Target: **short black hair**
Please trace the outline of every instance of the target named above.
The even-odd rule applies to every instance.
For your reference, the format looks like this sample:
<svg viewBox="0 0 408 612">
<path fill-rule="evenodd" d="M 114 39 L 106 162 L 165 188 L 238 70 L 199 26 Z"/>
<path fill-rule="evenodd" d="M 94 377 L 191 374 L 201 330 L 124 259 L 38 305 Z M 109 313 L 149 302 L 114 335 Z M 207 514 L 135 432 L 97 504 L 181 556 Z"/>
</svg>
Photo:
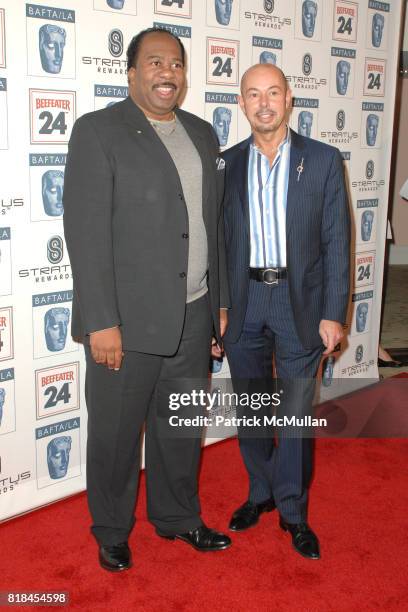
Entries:
<svg viewBox="0 0 408 612">
<path fill-rule="evenodd" d="M 127 70 L 135 66 L 142 41 L 148 35 L 152 33 L 158 33 L 156 32 L 164 33 L 174 38 L 178 43 L 180 47 L 183 66 L 185 63 L 185 49 L 181 39 L 171 32 L 171 31 L 156 27 L 152 27 L 143 30 L 133 37 L 127 48 Z"/>
</svg>

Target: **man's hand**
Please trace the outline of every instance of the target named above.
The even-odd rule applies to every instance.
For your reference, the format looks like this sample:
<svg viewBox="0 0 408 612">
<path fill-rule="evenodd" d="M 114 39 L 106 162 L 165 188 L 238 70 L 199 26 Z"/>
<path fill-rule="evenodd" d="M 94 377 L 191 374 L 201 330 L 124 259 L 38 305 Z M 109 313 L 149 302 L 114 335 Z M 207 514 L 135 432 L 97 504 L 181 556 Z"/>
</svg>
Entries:
<svg viewBox="0 0 408 612">
<path fill-rule="evenodd" d="M 119 370 L 121 366 L 123 356 L 122 347 L 122 342 L 121 333 L 118 327 L 111 328 L 90 333 L 90 346 L 92 355 L 96 363 L 101 364 L 105 364 L 110 369 Z"/>
<path fill-rule="evenodd" d="M 221 337 L 223 337 L 226 331 L 228 324 L 228 310 L 225 308 L 221 308 L 219 313 L 220 319 L 220 331 Z"/>
<path fill-rule="evenodd" d="M 228 323 L 228 310 L 224 308 L 219 310 L 220 322 L 220 332 L 222 338 L 226 331 Z M 219 345 L 215 339 L 213 339 L 211 349 L 211 356 L 216 359 L 220 359 L 223 355 L 223 348 L 219 346 Z"/>
<path fill-rule="evenodd" d="M 334 348 L 340 341 L 343 337 L 343 327 L 340 323 L 336 321 L 327 320 L 321 319 L 319 327 L 319 333 L 323 343 L 326 348 L 322 355 L 328 355 L 333 352 Z"/>
</svg>

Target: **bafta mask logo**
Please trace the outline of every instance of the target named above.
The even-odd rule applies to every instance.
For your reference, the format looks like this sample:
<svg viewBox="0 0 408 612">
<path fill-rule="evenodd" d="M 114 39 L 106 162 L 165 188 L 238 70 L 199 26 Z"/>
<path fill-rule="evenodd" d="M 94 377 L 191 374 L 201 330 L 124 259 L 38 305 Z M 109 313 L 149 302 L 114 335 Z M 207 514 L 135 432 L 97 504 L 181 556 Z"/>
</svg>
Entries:
<svg viewBox="0 0 408 612">
<path fill-rule="evenodd" d="M 368 146 L 375 146 L 376 142 L 377 135 L 379 123 L 379 119 L 378 115 L 374 114 L 368 114 L 366 121 L 366 142 Z"/>
<path fill-rule="evenodd" d="M 220 372 L 222 368 L 223 362 L 223 360 L 221 359 L 212 359 L 211 362 L 211 372 L 212 374 L 216 374 Z"/>
<path fill-rule="evenodd" d="M 313 121 L 313 114 L 309 111 L 300 111 L 298 118 L 298 133 L 303 136 L 309 137 L 311 136 L 311 132 Z"/>
<path fill-rule="evenodd" d="M 269 64 L 276 65 L 277 61 L 277 57 L 276 54 L 270 51 L 262 51 L 260 54 L 259 59 L 259 63 L 264 64 Z"/>
<path fill-rule="evenodd" d="M 369 241 L 371 237 L 372 230 L 374 218 L 374 211 L 368 210 L 363 212 L 361 219 L 361 237 L 362 241 Z"/>
<path fill-rule="evenodd" d="M 39 50 L 42 67 L 45 72 L 52 74 L 59 74 L 62 66 L 64 53 L 64 49 L 66 42 L 66 32 L 64 28 L 51 24 L 45 24 L 39 28 Z"/>
<path fill-rule="evenodd" d="M 227 145 L 230 127 L 231 121 L 232 111 L 225 107 L 216 107 L 213 112 L 213 127 L 217 135 L 219 142 L 220 146 L 222 147 Z"/>
<path fill-rule="evenodd" d="M 315 27 L 318 8 L 317 3 L 311 0 L 305 0 L 302 5 L 302 32 L 305 37 L 312 38 L 314 34 Z"/>
<path fill-rule="evenodd" d="M 55 217 L 63 215 L 63 200 L 64 178 L 64 172 L 60 170 L 49 170 L 42 174 L 42 200 L 45 213 L 49 216 Z"/>
<path fill-rule="evenodd" d="M 52 439 L 47 446 L 47 462 L 50 479 L 60 479 L 66 476 L 69 464 L 70 453 L 72 444 L 72 440 L 71 436 L 62 436 Z"/>
<path fill-rule="evenodd" d="M 369 306 L 367 302 L 363 302 L 358 304 L 356 314 L 356 331 L 360 333 L 365 331 L 367 321 Z"/>
<path fill-rule="evenodd" d="M 351 69 L 351 66 L 349 62 L 345 60 L 341 60 L 337 63 L 336 70 L 336 90 L 339 95 L 346 95 L 348 87 L 349 77 Z"/>
<path fill-rule="evenodd" d="M 70 317 L 70 311 L 68 308 L 60 307 L 54 307 L 46 311 L 44 318 L 44 331 L 46 343 L 48 350 L 54 352 L 62 351 L 65 347 Z"/>
<path fill-rule="evenodd" d="M 384 26 L 384 16 L 378 13 L 374 13 L 372 20 L 372 45 L 377 48 L 381 46 L 383 32 Z"/>
<path fill-rule="evenodd" d="M 124 3 L 125 0 L 106 0 L 107 5 L 111 8 L 116 10 L 120 10 L 123 9 Z"/>
<path fill-rule="evenodd" d="M 233 0 L 214 0 L 215 4 L 215 8 L 216 18 L 217 22 L 221 25 L 229 25 L 230 19 L 231 17 Z"/>
</svg>

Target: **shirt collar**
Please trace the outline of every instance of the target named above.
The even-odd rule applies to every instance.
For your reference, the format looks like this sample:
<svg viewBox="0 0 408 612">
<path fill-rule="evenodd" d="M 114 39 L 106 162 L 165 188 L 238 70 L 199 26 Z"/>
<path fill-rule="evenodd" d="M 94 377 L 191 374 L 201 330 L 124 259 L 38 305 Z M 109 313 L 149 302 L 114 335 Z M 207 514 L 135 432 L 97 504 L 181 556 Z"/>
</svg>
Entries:
<svg viewBox="0 0 408 612">
<path fill-rule="evenodd" d="M 288 125 L 286 125 L 286 129 L 287 129 L 285 138 L 280 144 L 278 148 L 278 153 L 282 153 L 283 148 L 287 145 L 290 145 L 291 141 L 291 136 L 290 129 Z M 263 155 L 263 154 L 259 149 L 255 143 L 254 142 L 253 135 L 252 133 L 251 138 L 250 145 L 251 149 Z"/>
</svg>

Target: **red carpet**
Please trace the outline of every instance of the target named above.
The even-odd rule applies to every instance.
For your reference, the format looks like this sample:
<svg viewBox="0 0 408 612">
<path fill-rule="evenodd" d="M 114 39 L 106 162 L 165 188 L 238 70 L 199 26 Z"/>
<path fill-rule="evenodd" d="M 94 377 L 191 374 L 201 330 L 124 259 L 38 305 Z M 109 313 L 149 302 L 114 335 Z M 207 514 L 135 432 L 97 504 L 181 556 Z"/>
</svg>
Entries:
<svg viewBox="0 0 408 612">
<path fill-rule="evenodd" d="M 333 438 L 401 438 L 408 439 L 408 373 L 403 372 L 370 385 L 357 391 L 346 393 L 337 399 L 331 400 L 316 406 L 314 416 L 327 418 L 327 426 L 315 429 L 316 436 L 325 438 L 329 435 Z"/>
<path fill-rule="evenodd" d="M 152 527 L 146 520 L 143 477 L 137 512 L 138 521 L 130 541 L 134 555 L 134 569 L 118 575 L 105 572 L 97 564 L 97 548 L 88 531 L 88 517 L 85 495 L 80 495 L 4 524 L 1 535 L 0 590 L 69 590 L 71 599 L 69 609 L 104 611 L 219 611 L 321 611 L 408 610 L 408 590 L 407 572 L 408 556 L 407 513 L 408 501 L 408 440 L 317 440 L 315 476 L 311 494 L 310 521 L 321 539 L 322 561 L 308 561 L 297 555 L 291 548 L 289 537 L 278 528 L 276 512 L 263 516 L 259 525 L 248 532 L 233 536 L 233 545 L 229 550 L 216 553 L 198 553 L 183 543 L 162 540 L 155 535 Z M 247 484 L 236 440 L 230 440 L 204 449 L 201 477 L 201 494 L 204 520 L 212 527 L 225 530 L 231 512 L 246 498 Z"/>
</svg>

